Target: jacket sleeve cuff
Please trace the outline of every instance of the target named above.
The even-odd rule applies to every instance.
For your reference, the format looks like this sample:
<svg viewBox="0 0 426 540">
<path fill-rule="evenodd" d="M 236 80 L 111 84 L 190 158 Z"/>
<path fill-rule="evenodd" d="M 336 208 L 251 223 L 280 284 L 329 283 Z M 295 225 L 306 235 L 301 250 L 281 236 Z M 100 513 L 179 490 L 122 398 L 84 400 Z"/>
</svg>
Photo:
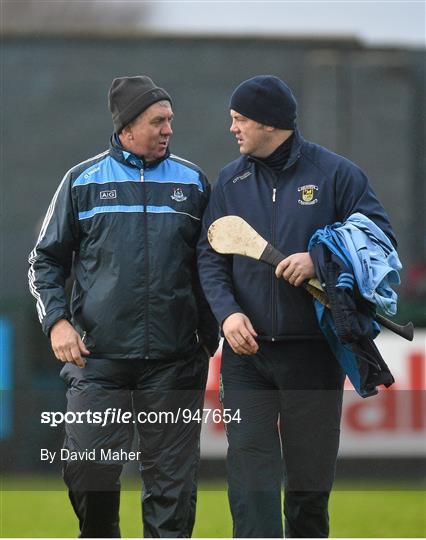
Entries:
<svg viewBox="0 0 426 540">
<path fill-rule="evenodd" d="M 62 312 L 55 311 L 44 318 L 42 322 L 42 327 L 43 331 L 48 338 L 50 336 L 50 332 L 55 323 L 62 319 L 70 321 L 71 318 L 69 313 L 65 311 L 60 311 Z"/>
<path fill-rule="evenodd" d="M 226 318 L 234 313 L 244 313 L 243 309 L 236 303 L 232 303 L 231 305 L 225 306 L 221 309 L 215 311 L 215 315 L 221 327 Z"/>
</svg>

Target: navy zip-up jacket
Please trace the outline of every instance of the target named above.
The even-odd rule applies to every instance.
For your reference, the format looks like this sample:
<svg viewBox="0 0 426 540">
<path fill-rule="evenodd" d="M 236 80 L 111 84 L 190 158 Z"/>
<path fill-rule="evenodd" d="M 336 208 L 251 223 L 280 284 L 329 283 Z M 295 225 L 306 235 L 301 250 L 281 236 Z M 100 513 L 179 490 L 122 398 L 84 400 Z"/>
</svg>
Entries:
<svg viewBox="0 0 426 540">
<path fill-rule="evenodd" d="M 29 276 L 30 289 L 37 301 L 37 310 L 44 332 L 48 335 L 54 323 L 60 319 L 71 319 L 93 357 L 116 359 L 162 359 L 179 358 L 194 353 L 198 340 L 213 354 L 218 344 L 217 324 L 202 293 L 196 266 L 196 245 L 200 230 L 201 218 L 208 201 L 210 189 L 204 174 L 196 165 L 168 153 L 163 159 L 147 164 L 121 147 L 113 137 L 109 150 L 74 167 L 66 174 L 57 190 L 46 215 L 37 243 L 29 258 L 30 265 Z M 70 309 L 64 291 L 65 281 L 72 269 L 75 277 Z"/>
<path fill-rule="evenodd" d="M 289 160 L 283 169 L 278 175 L 260 161 L 243 155 L 222 169 L 203 218 L 203 225 L 198 247 L 198 261 L 200 277 L 204 292 L 219 323 L 234 312 L 242 312 L 248 316 L 260 338 L 271 341 L 295 338 L 318 338 L 322 336 L 316 318 L 312 297 L 301 287 L 294 287 L 283 279 L 276 279 L 273 268 L 243 256 L 220 255 L 213 251 L 208 242 L 207 229 L 213 221 L 225 215 L 236 215 L 242 217 L 262 236 L 286 256 L 308 250 L 309 240 L 316 230 L 337 221 L 345 221 L 353 212 L 360 212 L 367 216 L 379 226 L 396 246 L 396 241 L 387 216 L 363 172 L 352 162 L 316 144 L 305 141 L 296 128 Z"/>
</svg>

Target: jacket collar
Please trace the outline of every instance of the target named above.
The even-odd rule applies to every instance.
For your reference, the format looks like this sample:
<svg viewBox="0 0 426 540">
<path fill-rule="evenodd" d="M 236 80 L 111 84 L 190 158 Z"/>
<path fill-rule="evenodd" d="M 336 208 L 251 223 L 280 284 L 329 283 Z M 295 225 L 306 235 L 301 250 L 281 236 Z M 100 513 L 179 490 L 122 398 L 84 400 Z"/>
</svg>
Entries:
<svg viewBox="0 0 426 540">
<path fill-rule="evenodd" d="M 304 140 L 297 126 L 295 125 L 293 142 L 289 158 L 286 165 L 284 169 L 291 167 L 300 157 L 301 153 L 301 149 L 304 142 Z"/>
<path fill-rule="evenodd" d="M 293 143 L 291 149 L 289 158 L 283 170 L 285 170 L 292 166 L 299 158 L 301 154 L 301 149 L 305 141 L 300 132 L 297 126 L 295 126 L 293 139 Z M 262 162 L 256 158 L 251 156 L 247 156 L 248 161 L 254 162 L 261 165 L 265 166 L 263 162 Z"/>
<path fill-rule="evenodd" d="M 132 153 L 127 151 L 123 148 L 117 135 L 118 134 L 113 133 L 110 139 L 110 144 L 109 148 L 111 156 L 118 161 L 124 164 L 132 166 L 141 169 L 153 168 L 166 159 L 170 156 L 170 151 L 168 147 L 166 153 L 163 157 L 151 162 L 146 163 L 143 156 L 138 156 Z"/>
</svg>

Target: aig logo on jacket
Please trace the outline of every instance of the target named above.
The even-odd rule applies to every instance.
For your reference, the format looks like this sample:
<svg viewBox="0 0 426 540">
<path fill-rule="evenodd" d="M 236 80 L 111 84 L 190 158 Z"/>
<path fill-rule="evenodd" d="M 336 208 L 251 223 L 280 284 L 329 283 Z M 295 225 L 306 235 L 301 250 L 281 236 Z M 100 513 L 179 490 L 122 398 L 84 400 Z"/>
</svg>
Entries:
<svg viewBox="0 0 426 540">
<path fill-rule="evenodd" d="M 100 199 L 113 199 L 117 198 L 117 195 L 116 190 L 109 190 L 105 191 L 101 191 L 100 194 Z"/>
<path fill-rule="evenodd" d="M 319 199 L 314 198 L 318 190 L 318 186 L 310 184 L 311 185 L 306 185 L 298 187 L 298 191 L 301 197 L 298 201 L 299 204 L 304 205 L 312 205 L 317 203 Z"/>
</svg>

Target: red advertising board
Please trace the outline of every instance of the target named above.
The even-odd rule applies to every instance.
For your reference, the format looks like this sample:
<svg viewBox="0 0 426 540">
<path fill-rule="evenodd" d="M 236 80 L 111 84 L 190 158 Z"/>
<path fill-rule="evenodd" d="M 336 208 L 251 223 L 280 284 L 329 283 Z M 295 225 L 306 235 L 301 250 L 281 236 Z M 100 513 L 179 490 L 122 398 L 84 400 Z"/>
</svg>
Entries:
<svg viewBox="0 0 426 540">
<path fill-rule="evenodd" d="M 426 331 L 417 331 L 413 342 L 408 342 L 389 332 L 382 332 L 375 341 L 394 376 L 396 382 L 388 390 L 381 386 L 378 395 L 363 399 L 355 392 L 347 379 L 345 384 L 340 451 L 341 457 L 414 457 L 425 456 L 426 452 Z M 222 422 L 214 422 L 212 416 L 203 424 L 202 435 L 202 455 L 207 458 L 220 458 L 226 455 L 226 438 Z M 219 395 L 219 379 L 221 354 L 220 348 L 211 361 L 206 396 L 205 409 L 211 411 L 220 408 Z"/>
</svg>

